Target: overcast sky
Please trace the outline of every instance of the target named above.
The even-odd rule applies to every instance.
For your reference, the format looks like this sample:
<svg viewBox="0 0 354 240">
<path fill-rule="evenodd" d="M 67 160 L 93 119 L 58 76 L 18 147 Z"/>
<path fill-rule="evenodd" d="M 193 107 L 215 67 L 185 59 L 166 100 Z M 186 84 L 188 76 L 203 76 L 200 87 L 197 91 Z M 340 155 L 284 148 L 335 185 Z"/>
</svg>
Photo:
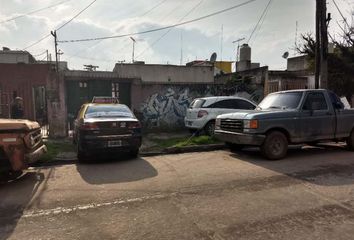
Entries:
<svg viewBox="0 0 354 240">
<path fill-rule="evenodd" d="M 240 38 L 246 38 L 241 44 L 247 42 L 254 28 L 269 0 L 256 0 L 246 5 L 216 16 L 168 30 L 134 36 L 137 41 L 135 45 L 135 60 L 141 60 L 147 63 L 172 64 L 180 64 L 182 54 L 182 63 L 199 59 L 208 59 L 213 52 L 217 53 L 219 60 L 235 61 L 237 45 L 231 42 Z M 58 40 L 66 40 L 101 37 L 131 33 L 157 28 L 196 18 L 230 7 L 246 2 L 248 0 L 97 0 L 83 13 L 57 32 Z M 6 46 L 12 49 L 23 49 L 50 33 L 50 31 L 56 29 L 90 4 L 94 0 L 0 0 L 0 47 Z M 272 69 L 286 69 L 286 62 L 281 56 L 288 50 L 293 57 L 296 32 L 296 22 L 298 22 L 298 41 L 301 33 L 314 32 L 315 15 L 315 0 L 272 0 L 267 13 L 249 43 L 252 48 L 252 61 L 267 65 Z M 100 70 L 112 70 L 117 61 L 132 62 L 133 41 L 128 37 L 97 41 L 70 43 L 59 43 L 59 49 L 65 54 L 61 55 L 61 60 L 67 61 L 70 69 L 82 69 L 84 64 L 98 65 Z M 54 56 L 54 42 L 52 37 L 48 37 L 43 41 L 27 50 L 33 54 L 38 60 L 45 58 L 45 54 L 37 56 L 47 50 Z M 333 20 L 330 25 L 330 32 L 340 34 L 336 21 L 342 20 L 332 1 L 328 0 L 328 11 L 332 13 Z M 335 0 L 338 4 L 344 15 L 350 19 L 350 13 L 354 8 L 354 0 Z M 51 8 L 18 18 L 12 21 L 5 21 L 11 18 L 43 8 L 60 2 L 64 2 Z"/>
</svg>

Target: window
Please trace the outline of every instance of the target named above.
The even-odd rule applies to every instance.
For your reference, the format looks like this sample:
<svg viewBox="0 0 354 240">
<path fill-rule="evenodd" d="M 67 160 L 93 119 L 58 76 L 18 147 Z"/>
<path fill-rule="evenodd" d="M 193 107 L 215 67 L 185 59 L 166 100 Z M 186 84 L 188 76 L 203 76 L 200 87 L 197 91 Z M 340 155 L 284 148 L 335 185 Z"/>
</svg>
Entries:
<svg viewBox="0 0 354 240">
<path fill-rule="evenodd" d="M 255 109 L 255 106 L 252 104 L 246 101 L 242 100 L 238 100 L 238 109 L 242 109 L 253 110 Z"/>
<path fill-rule="evenodd" d="M 87 88 L 87 82 L 79 82 L 79 87 L 82 88 Z"/>
<path fill-rule="evenodd" d="M 232 109 L 242 109 L 244 108 L 240 108 L 239 100 L 233 99 L 226 99 L 228 100 L 223 100 L 215 103 L 211 106 L 209 107 L 213 108 L 217 108 Z M 254 109 L 254 108 L 255 107 L 251 108 Z"/>
<path fill-rule="evenodd" d="M 203 99 L 196 99 L 190 104 L 189 108 L 201 108 L 205 102 L 205 100 Z"/>
<path fill-rule="evenodd" d="M 265 98 L 263 100 L 259 105 L 260 110 L 261 109 L 283 109 L 281 108 L 288 109 L 293 109 L 297 108 L 299 104 L 302 97 L 303 92 L 286 92 L 284 93 L 278 93 L 270 94 Z"/>
<path fill-rule="evenodd" d="M 112 97 L 115 97 L 119 99 L 119 83 L 112 83 Z"/>
<path fill-rule="evenodd" d="M 309 93 L 306 98 L 303 108 L 303 110 L 327 110 L 328 108 L 325 97 L 324 97 L 323 93 Z"/>
</svg>

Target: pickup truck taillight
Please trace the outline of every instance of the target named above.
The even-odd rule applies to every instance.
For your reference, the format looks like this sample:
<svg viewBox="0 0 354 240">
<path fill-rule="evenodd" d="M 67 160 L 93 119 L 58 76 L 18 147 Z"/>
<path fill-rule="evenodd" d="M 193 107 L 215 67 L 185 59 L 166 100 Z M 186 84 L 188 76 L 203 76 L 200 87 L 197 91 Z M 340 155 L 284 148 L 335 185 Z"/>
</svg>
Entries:
<svg viewBox="0 0 354 240">
<path fill-rule="evenodd" d="M 198 113 L 197 117 L 200 118 L 201 118 L 208 115 L 208 112 L 205 110 L 200 110 Z"/>
</svg>

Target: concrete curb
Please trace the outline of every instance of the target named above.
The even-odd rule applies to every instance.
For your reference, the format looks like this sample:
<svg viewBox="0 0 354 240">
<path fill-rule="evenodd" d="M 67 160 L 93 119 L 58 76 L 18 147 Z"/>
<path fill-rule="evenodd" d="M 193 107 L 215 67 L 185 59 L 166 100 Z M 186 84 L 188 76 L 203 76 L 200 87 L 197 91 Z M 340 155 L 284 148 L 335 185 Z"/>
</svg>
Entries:
<svg viewBox="0 0 354 240">
<path fill-rule="evenodd" d="M 188 153 L 195 152 L 221 150 L 226 148 L 226 144 L 210 144 L 208 145 L 202 145 L 190 146 L 182 147 L 176 148 L 178 147 L 173 147 L 167 148 L 162 151 L 154 152 L 141 152 L 140 151 L 139 156 L 143 157 L 147 157 L 165 155 L 175 154 Z M 78 162 L 77 158 L 71 159 L 67 159 L 57 158 L 52 161 L 43 163 L 36 163 L 31 166 L 34 167 L 45 167 L 49 166 L 66 165 L 74 164 L 78 163 Z"/>
</svg>

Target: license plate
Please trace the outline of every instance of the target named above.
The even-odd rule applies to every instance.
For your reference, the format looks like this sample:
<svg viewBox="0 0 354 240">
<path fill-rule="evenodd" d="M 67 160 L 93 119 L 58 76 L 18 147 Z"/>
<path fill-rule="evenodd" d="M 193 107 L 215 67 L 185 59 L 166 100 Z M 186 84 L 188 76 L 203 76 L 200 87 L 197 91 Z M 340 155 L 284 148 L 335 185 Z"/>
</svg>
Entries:
<svg viewBox="0 0 354 240">
<path fill-rule="evenodd" d="M 108 141 L 108 147 L 117 147 L 122 146 L 122 141 L 121 140 L 117 140 L 115 141 Z"/>
</svg>

